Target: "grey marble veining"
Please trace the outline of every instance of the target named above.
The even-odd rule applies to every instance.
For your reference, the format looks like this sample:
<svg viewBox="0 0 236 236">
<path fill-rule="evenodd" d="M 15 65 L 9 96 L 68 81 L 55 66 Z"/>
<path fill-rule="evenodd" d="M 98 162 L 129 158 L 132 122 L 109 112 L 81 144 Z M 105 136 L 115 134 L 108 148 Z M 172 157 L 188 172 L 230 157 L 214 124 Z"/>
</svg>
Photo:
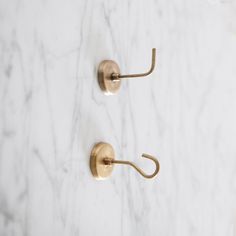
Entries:
<svg viewBox="0 0 236 236">
<path fill-rule="evenodd" d="M 0 5 L 0 207 L 0 236 L 75 235 L 110 235 L 125 236 L 129 235 L 152 236 L 156 235 L 181 236 L 197 235 L 208 236 L 236 235 L 236 91 L 236 2 L 232 0 L 185 0 L 135 1 L 81 0 L 59 1 L 54 0 L 36 1 L 17 0 L 13 1 L 1 0 Z M 125 166 L 116 166 L 111 179 L 96 182 L 91 175 L 89 167 L 89 155 L 93 144 L 99 141 L 107 141 L 115 147 L 117 158 L 135 162 L 147 171 L 152 171 L 150 162 L 141 160 L 141 153 L 145 152 L 155 155 L 160 162 L 161 168 L 158 178 L 146 181 L 132 169 Z M 120 92 L 115 96 L 106 96 L 100 91 L 96 78 L 97 67 L 102 59 L 118 60 L 122 73 L 143 72 L 149 67 L 151 47 L 157 47 L 157 67 L 149 78 L 124 81 Z"/>
</svg>

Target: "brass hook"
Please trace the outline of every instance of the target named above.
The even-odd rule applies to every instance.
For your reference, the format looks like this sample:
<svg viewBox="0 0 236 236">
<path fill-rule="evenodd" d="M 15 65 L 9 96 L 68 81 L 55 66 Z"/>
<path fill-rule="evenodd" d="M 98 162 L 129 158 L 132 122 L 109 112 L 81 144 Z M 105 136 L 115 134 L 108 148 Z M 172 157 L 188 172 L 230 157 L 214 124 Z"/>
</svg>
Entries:
<svg viewBox="0 0 236 236">
<path fill-rule="evenodd" d="M 156 55 L 156 50 L 154 47 L 152 50 L 152 55 L 151 66 L 148 72 L 144 73 L 135 74 L 123 75 L 117 73 L 113 73 L 111 76 L 112 80 L 118 80 L 122 78 L 129 78 L 140 77 L 144 77 L 152 73 L 155 67 Z"/>
<path fill-rule="evenodd" d="M 118 65 L 115 61 L 109 60 L 105 60 L 100 63 L 98 70 L 98 80 L 100 88 L 106 93 L 104 94 L 110 95 L 114 94 L 119 90 L 121 83 L 121 79 L 125 78 L 144 77 L 152 73 L 155 67 L 156 57 L 156 50 L 154 47 L 152 50 L 152 55 L 151 66 L 148 72 L 144 73 L 134 74 L 125 75 L 121 75 L 119 66 Z"/>
<path fill-rule="evenodd" d="M 156 168 L 153 174 L 149 174 L 149 175 L 143 172 L 143 170 L 142 170 L 133 163 L 128 161 L 116 160 L 114 160 L 110 158 L 104 158 L 103 160 L 106 165 L 117 164 L 124 164 L 129 165 L 136 169 L 143 177 L 148 178 L 153 178 L 159 171 L 159 164 L 158 160 L 153 157 L 153 156 L 146 154 L 145 155 L 143 152 L 142 157 L 152 160 L 155 163 L 156 167 Z"/>
<path fill-rule="evenodd" d="M 98 179 L 102 179 L 106 178 L 110 176 L 112 172 L 114 164 L 124 164 L 132 166 L 135 169 L 144 177 L 147 178 L 152 178 L 156 176 L 159 171 L 160 167 L 158 160 L 152 156 L 148 154 L 142 154 L 142 157 L 152 160 L 155 163 L 156 167 L 155 171 L 151 174 L 147 174 L 133 163 L 128 161 L 116 160 L 115 159 L 114 149 L 113 148 L 110 144 L 106 143 L 100 142 L 93 147 L 90 158 L 90 168 L 92 173 L 94 177 Z"/>
</svg>

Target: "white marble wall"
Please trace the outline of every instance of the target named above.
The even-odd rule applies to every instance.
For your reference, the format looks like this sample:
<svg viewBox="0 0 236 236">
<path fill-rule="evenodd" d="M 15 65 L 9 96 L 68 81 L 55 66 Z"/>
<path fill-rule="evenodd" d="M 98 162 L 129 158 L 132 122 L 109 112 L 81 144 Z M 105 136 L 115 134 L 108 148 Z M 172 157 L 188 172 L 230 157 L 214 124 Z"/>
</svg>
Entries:
<svg viewBox="0 0 236 236">
<path fill-rule="evenodd" d="M 0 0 L 0 236 L 7 236 L 63 236 L 109 236 L 152 236 L 156 235 L 167 236 L 236 236 L 236 2 L 232 0 L 135 0 L 126 1 L 98 0 L 32 0 Z M 93 144 L 99 141 L 110 142 L 116 150 L 117 158 L 134 161 L 144 169 L 153 171 L 149 161 L 141 161 L 140 154 L 146 152 L 157 156 L 162 165 L 158 178 L 151 180 L 144 179 L 131 168 L 116 166 L 111 179 L 104 181 L 97 181 L 90 175 L 89 156 Z M 99 89 L 96 78 L 96 72 L 99 62 L 104 59 L 118 60 L 123 73 L 142 72 L 149 67 L 151 47 L 157 47 L 157 68 L 149 78 L 124 81 L 118 96 L 105 96 Z"/>
</svg>

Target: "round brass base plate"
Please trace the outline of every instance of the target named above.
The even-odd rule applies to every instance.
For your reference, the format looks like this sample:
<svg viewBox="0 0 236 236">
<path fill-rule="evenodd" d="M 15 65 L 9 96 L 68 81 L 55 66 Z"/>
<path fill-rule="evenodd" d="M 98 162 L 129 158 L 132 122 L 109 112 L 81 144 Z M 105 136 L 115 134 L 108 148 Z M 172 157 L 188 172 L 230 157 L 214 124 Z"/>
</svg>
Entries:
<svg viewBox="0 0 236 236">
<path fill-rule="evenodd" d="M 113 168 L 113 165 L 105 165 L 103 161 L 104 158 L 109 158 L 114 159 L 115 157 L 114 149 L 113 148 L 110 144 L 102 142 L 95 144 L 91 152 L 90 159 L 90 168 L 93 175 L 96 179 L 104 179 L 110 176 L 112 172 Z"/>
<path fill-rule="evenodd" d="M 116 62 L 115 62 L 111 60 L 104 60 L 99 64 L 98 73 L 98 81 L 99 85 L 102 90 L 107 95 L 111 95 L 116 93 L 119 89 L 121 84 L 121 80 L 112 80 L 111 75 L 114 73 L 120 74 L 120 70 L 119 67 Z"/>
</svg>

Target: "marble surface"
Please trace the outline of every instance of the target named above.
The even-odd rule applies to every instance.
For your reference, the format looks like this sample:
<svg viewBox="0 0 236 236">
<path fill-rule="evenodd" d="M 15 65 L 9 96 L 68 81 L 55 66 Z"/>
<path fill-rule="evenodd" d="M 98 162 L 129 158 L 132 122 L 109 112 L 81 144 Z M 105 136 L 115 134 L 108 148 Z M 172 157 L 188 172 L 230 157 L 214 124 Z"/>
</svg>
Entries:
<svg viewBox="0 0 236 236">
<path fill-rule="evenodd" d="M 152 236 L 156 235 L 179 236 L 199 235 L 204 236 L 236 236 L 236 39 L 236 2 L 232 0 L 132 0 L 128 1 L 54 0 L 31 1 L 17 0 L 0 0 L 0 9 L 0 235 L 35 236 L 66 235 L 71 236 L 118 235 Z M 96 181 L 91 175 L 89 167 L 89 156 L 92 146 L 98 141 L 107 141 L 115 147 L 117 158 L 133 161 L 147 171 L 152 171 L 152 165 L 140 158 L 142 151 L 155 155 L 160 162 L 161 168 L 158 178 L 147 181 L 129 167 L 115 167 L 112 177 L 105 181 Z M 151 47 L 157 47 L 157 68 L 149 78 L 124 81 L 120 92 L 115 96 L 106 96 L 100 91 L 96 78 L 97 67 L 102 59 L 112 59 L 118 61 L 123 73 L 139 73 L 149 68 Z"/>
</svg>

